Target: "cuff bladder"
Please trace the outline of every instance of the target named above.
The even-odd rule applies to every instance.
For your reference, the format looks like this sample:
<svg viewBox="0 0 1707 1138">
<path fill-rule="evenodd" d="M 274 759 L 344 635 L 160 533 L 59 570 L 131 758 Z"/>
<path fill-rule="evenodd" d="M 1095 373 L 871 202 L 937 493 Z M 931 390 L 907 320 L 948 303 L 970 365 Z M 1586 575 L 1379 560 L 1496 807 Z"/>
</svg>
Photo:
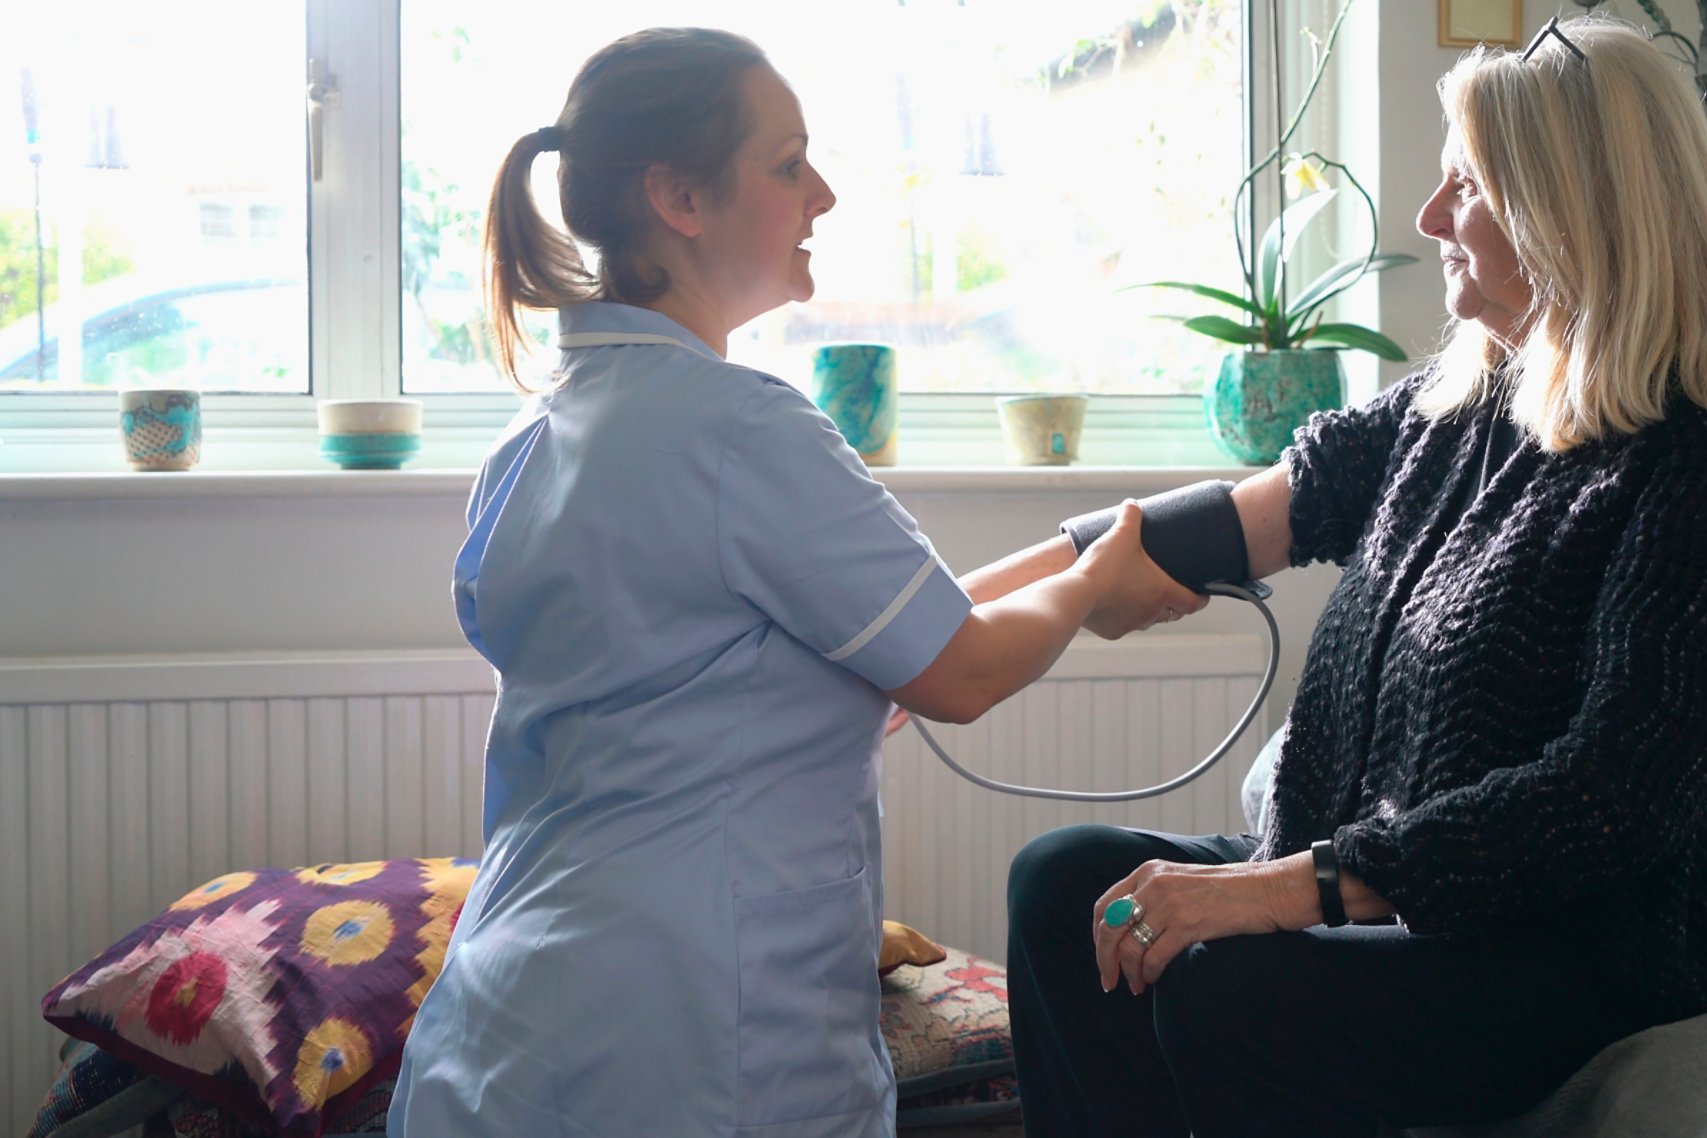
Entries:
<svg viewBox="0 0 1707 1138">
<path fill-rule="evenodd" d="M 1143 513 L 1142 542 L 1147 553 L 1165 573 L 1183 585 L 1199 591 L 1212 582 L 1245 583 L 1249 578 L 1248 555 L 1241 523 L 1231 496 L 1232 481 L 1208 480 L 1142 499 L 1138 503 Z M 1070 518 L 1060 525 L 1080 554 L 1115 524 L 1119 506 Z"/>
</svg>

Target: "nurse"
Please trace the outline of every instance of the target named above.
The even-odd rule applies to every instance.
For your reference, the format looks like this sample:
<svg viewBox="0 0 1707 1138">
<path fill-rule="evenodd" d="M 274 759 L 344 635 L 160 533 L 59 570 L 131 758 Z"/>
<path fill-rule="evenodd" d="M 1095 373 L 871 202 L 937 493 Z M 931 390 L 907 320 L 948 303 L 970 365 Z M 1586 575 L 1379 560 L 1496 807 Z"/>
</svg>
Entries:
<svg viewBox="0 0 1707 1138">
<path fill-rule="evenodd" d="M 1082 625 L 1111 638 L 1202 606 L 1143 555 L 1136 506 L 1079 560 L 1063 536 L 956 581 L 912 521 L 811 403 L 785 382 L 723 360 L 729 332 L 761 313 L 814 292 L 805 241 L 836 199 L 810 161 L 798 100 L 752 42 L 718 30 L 653 28 L 607 45 L 576 76 L 558 122 L 516 142 L 494 184 L 487 233 L 489 299 L 501 361 L 515 379 L 520 307 L 556 309 L 562 353 L 552 386 L 532 399 L 491 452 L 475 484 L 453 580 L 460 625 L 500 680 L 486 756 L 482 867 L 407 1044 L 388 1124 L 392 1136 L 886 1138 L 893 1133 L 894 1081 L 877 1022 L 882 897 L 877 762 L 890 703 L 931 718 L 967 722 L 1044 673 Z M 554 150 L 566 235 L 541 218 L 528 192 L 530 165 Z"/>
</svg>

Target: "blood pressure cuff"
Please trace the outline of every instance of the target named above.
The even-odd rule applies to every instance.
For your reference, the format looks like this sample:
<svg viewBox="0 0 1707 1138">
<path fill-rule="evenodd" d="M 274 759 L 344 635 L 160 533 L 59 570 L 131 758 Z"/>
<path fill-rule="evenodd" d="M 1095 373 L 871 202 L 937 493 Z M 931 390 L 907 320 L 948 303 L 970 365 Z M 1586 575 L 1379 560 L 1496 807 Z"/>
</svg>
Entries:
<svg viewBox="0 0 1707 1138">
<path fill-rule="evenodd" d="M 1231 496 L 1232 481 L 1208 480 L 1139 500 L 1143 516 L 1141 535 L 1145 551 L 1171 578 L 1199 592 L 1210 582 L 1246 583 L 1249 578 L 1248 554 L 1242 526 Z M 1061 526 L 1080 554 L 1112 527 L 1118 518 L 1119 506 L 1067 519 Z"/>
</svg>

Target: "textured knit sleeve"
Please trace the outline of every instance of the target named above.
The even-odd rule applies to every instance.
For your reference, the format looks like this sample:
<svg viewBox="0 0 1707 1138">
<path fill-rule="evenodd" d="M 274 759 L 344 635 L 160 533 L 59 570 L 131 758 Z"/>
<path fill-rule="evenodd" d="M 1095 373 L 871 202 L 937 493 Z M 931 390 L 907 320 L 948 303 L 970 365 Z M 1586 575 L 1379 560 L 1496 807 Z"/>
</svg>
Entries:
<svg viewBox="0 0 1707 1138">
<path fill-rule="evenodd" d="M 1423 375 L 1415 375 L 1387 389 L 1365 405 L 1312 415 L 1307 423 L 1296 432 L 1293 445 L 1284 451 L 1281 459 L 1288 464 L 1291 494 L 1290 521 L 1292 534 L 1291 561 L 1296 567 L 1324 559 L 1343 565 L 1352 554 L 1367 521 L 1380 500 L 1401 429 Z"/>
<path fill-rule="evenodd" d="M 1707 513 L 1701 498 L 1707 479 L 1707 430 L 1672 438 L 1616 544 L 1590 620 L 1578 668 L 1586 693 L 1567 730 L 1544 746 L 1535 762 L 1490 771 L 1476 783 L 1437 795 L 1391 816 L 1378 815 L 1337 829 L 1334 844 L 1345 864 L 1394 905 L 1415 932 L 1439 932 L 1511 922 L 1616 890 L 1707 841 Z M 1548 599 L 1537 595 L 1540 615 Z"/>
</svg>

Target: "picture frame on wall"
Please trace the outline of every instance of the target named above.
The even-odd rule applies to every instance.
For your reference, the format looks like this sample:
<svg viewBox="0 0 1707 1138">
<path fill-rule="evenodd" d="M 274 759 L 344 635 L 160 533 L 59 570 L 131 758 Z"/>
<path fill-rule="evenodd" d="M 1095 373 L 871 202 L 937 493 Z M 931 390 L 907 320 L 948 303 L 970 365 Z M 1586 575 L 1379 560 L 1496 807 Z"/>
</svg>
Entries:
<svg viewBox="0 0 1707 1138">
<path fill-rule="evenodd" d="M 1483 43 L 1496 46 L 1517 47 L 1521 41 L 1522 17 L 1522 0 L 1438 0 L 1439 18 L 1439 45 L 1445 47 L 1472 47 Z"/>
</svg>

